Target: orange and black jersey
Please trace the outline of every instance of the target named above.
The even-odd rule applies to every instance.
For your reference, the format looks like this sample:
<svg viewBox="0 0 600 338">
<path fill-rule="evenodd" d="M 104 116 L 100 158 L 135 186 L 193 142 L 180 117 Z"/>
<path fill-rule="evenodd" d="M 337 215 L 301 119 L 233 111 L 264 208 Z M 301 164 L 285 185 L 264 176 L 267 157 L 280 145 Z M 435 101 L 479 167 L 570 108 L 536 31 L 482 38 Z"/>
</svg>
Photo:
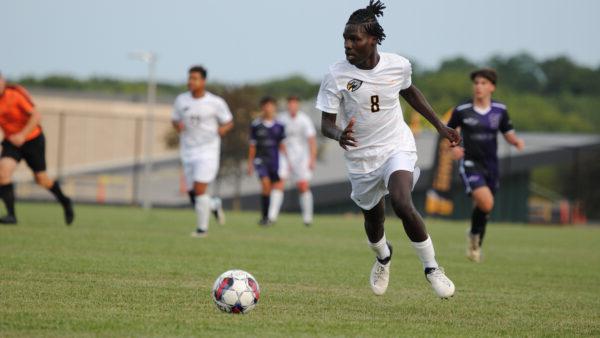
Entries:
<svg viewBox="0 0 600 338">
<path fill-rule="evenodd" d="M 4 133 L 5 138 L 20 132 L 27 124 L 34 108 L 34 105 L 28 92 L 23 87 L 14 85 L 10 85 L 5 88 L 4 93 L 0 97 L 0 127 Z M 41 134 L 42 130 L 38 124 L 26 137 L 26 141 L 32 140 Z"/>
</svg>

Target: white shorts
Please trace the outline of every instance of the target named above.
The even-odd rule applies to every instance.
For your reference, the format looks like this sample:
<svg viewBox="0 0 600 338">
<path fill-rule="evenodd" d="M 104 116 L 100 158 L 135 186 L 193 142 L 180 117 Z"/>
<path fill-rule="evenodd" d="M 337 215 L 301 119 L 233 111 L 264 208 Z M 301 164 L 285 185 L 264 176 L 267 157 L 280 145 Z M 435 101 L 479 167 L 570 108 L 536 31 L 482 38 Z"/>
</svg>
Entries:
<svg viewBox="0 0 600 338">
<path fill-rule="evenodd" d="M 289 165 L 288 159 L 284 156 L 280 156 L 279 167 L 278 173 L 281 179 L 287 180 L 291 180 L 293 183 L 297 183 L 305 181 L 309 181 L 312 177 L 312 172 L 309 167 L 309 163 L 308 159 L 304 159 L 296 161 Z"/>
<path fill-rule="evenodd" d="M 219 159 L 195 159 L 197 160 L 183 162 L 183 166 L 187 189 L 189 190 L 193 189 L 194 182 L 205 183 L 211 183 L 216 177 L 218 173 L 219 167 Z"/>
<path fill-rule="evenodd" d="M 389 193 L 387 188 L 389 179 L 392 173 L 399 170 L 414 172 L 413 183 L 413 188 L 418 178 L 419 172 L 417 167 L 415 173 L 415 166 L 417 159 L 417 152 L 399 151 L 390 156 L 385 163 L 374 171 L 369 173 L 363 173 L 359 174 L 353 173 L 348 173 L 352 188 L 351 198 L 361 209 L 370 210 L 375 207 L 383 197 Z"/>
</svg>

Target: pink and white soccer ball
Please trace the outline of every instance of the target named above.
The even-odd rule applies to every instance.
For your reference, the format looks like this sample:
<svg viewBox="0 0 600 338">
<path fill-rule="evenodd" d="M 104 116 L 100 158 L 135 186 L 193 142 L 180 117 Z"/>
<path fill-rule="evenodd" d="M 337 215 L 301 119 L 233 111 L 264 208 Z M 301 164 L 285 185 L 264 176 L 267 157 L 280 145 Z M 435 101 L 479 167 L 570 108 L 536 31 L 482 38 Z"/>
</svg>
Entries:
<svg viewBox="0 0 600 338">
<path fill-rule="evenodd" d="M 213 286 L 211 294 L 213 300 L 217 307 L 224 312 L 237 314 L 242 313 L 246 313 L 255 308 L 260 296 L 260 288 L 255 278 L 250 274 L 242 270 L 229 270 L 220 275 L 216 280 Z"/>
</svg>

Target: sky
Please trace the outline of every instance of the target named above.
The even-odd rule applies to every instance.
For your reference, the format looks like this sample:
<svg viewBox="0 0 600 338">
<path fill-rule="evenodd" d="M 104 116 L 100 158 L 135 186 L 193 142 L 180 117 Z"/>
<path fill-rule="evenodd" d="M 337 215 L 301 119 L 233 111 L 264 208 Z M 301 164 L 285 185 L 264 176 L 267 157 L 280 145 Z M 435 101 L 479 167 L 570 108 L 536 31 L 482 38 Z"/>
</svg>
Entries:
<svg viewBox="0 0 600 338">
<path fill-rule="evenodd" d="M 0 71 L 11 79 L 29 75 L 67 74 L 79 77 L 108 76 L 129 79 L 144 79 L 147 73 L 146 65 L 127 56 L 133 51 L 153 51 L 158 55 L 157 76 L 161 81 L 184 82 L 189 65 L 201 64 L 208 68 L 210 80 L 239 84 L 281 77 L 295 73 L 318 81 L 330 64 L 343 57 L 342 31 L 349 16 L 354 10 L 366 6 L 368 0 L 218 0 L 104 0 L 98 1 L 78 0 L 0 0 L 2 27 L 0 31 Z M 402 54 L 426 69 L 436 67 L 442 60 L 461 55 L 480 63 L 493 54 L 508 55 L 525 51 L 539 58 L 567 55 L 582 64 L 594 67 L 600 66 L 600 0 L 438 0 L 418 1 L 383 0 L 387 7 L 381 23 L 388 37 L 379 50 Z"/>
</svg>

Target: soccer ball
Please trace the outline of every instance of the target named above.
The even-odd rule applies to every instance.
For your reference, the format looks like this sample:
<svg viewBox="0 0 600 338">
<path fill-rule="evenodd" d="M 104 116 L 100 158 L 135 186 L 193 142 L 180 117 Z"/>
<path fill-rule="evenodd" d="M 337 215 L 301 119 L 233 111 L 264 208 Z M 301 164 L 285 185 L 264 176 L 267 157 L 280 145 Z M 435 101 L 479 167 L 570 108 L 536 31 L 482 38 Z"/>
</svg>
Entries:
<svg viewBox="0 0 600 338">
<path fill-rule="evenodd" d="M 213 301 L 220 310 L 229 313 L 246 313 L 255 308 L 260 296 L 260 288 L 255 278 L 250 274 L 241 270 L 229 270 L 220 275 L 216 280 L 213 286 L 211 294 Z"/>
</svg>

